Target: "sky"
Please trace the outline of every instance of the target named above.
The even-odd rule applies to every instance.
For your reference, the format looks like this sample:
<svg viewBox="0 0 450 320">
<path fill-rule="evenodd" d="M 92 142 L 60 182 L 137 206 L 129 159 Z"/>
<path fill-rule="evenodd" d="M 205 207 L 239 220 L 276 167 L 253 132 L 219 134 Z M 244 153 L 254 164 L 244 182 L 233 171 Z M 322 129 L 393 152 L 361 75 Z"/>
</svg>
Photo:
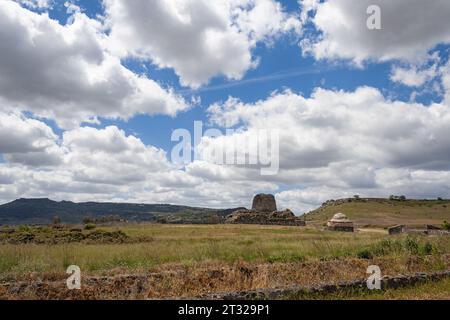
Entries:
<svg viewBox="0 0 450 320">
<path fill-rule="evenodd" d="M 0 5 L 0 204 L 19 198 L 50 198 L 55 200 L 166 203 L 219 208 L 250 206 L 253 195 L 263 192 L 275 194 L 280 208 L 290 208 L 298 215 L 315 208 L 326 200 L 353 196 L 372 197 L 406 196 L 410 198 L 450 197 L 450 2 L 443 0 L 335 0 L 331 1 L 309 0 L 133 0 L 1 0 Z M 234 161 L 222 163 L 213 157 L 220 150 L 226 150 L 245 160 L 256 157 L 256 163 Z M 269 148 L 269 165 L 258 153 L 265 144 Z M 198 136 L 194 129 L 200 121 L 204 132 Z M 277 169 L 270 174 L 262 174 L 268 166 Z M 248 141 L 255 141 L 256 149 L 249 148 Z M 216 135 L 208 136 L 207 129 L 215 130 Z M 375 4 L 377 11 L 367 10 Z"/>
</svg>

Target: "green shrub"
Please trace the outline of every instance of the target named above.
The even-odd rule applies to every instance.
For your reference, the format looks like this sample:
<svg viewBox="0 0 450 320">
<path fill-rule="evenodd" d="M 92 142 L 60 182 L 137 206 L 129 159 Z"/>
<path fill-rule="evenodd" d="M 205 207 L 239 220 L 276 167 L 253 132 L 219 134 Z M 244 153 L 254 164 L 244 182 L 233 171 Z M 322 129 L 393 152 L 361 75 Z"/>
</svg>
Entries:
<svg viewBox="0 0 450 320">
<path fill-rule="evenodd" d="M 357 257 L 360 259 L 368 259 L 368 260 L 373 258 L 373 255 L 369 249 L 363 249 L 358 252 L 357 253 Z"/>
<path fill-rule="evenodd" d="M 20 225 L 18 228 L 19 231 L 24 232 L 31 232 L 31 228 L 29 226 L 25 225 Z"/>
<path fill-rule="evenodd" d="M 95 223 L 95 219 L 90 217 L 85 217 L 83 220 L 83 224 L 88 225 L 86 224 L 91 224 Z"/>
<path fill-rule="evenodd" d="M 96 228 L 96 225 L 92 223 L 89 223 L 85 225 L 84 228 L 86 230 L 92 230 Z"/>
<path fill-rule="evenodd" d="M 446 221 L 444 221 L 443 226 L 442 226 L 444 230 L 449 231 L 450 231 L 450 223 Z"/>
<path fill-rule="evenodd" d="M 414 254 L 418 254 L 419 252 L 419 244 L 417 240 L 411 237 L 407 237 L 405 240 L 404 245 L 405 248 L 409 253 Z"/>
<path fill-rule="evenodd" d="M 268 262 L 271 263 L 275 263 L 280 262 L 278 263 L 298 262 L 303 262 L 306 260 L 305 259 L 304 255 L 294 253 L 288 254 L 282 253 L 284 254 L 276 255 L 270 255 L 267 259 Z"/>
<path fill-rule="evenodd" d="M 374 245 L 372 251 L 374 255 L 386 255 L 395 252 L 401 252 L 403 249 L 403 245 L 400 240 L 384 239 Z"/>
<path fill-rule="evenodd" d="M 421 249 L 421 253 L 424 255 L 430 255 L 435 251 L 434 248 L 433 244 L 429 243 L 431 242 L 426 242 L 422 248 Z"/>
</svg>

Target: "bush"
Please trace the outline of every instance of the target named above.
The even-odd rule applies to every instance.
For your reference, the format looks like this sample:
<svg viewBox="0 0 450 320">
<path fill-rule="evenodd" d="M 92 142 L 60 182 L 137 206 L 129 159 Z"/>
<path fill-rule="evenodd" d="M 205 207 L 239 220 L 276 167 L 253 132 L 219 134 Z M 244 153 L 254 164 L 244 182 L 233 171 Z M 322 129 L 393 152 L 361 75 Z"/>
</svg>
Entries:
<svg viewBox="0 0 450 320">
<path fill-rule="evenodd" d="M 18 228 L 19 231 L 24 232 L 31 232 L 31 228 L 29 226 L 25 225 L 20 225 Z"/>
<path fill-rule="evenodd" d="M 373 255 L 369 249 L 363 249 L 361 250 L 357 253 L 357 257 L 360 259 L 366 259 L 368 260 L 373 258 Z"/>
<path fill-rule="evenodd" d="M 424 246 L 421 249 L 421 253 L 424 255 L 430 255 L 432 254 L 434 250 L 434 246 L 430 242 L 426 242 Z"/>
<path fill-rule="evenodd" d="M 90 217 L 85 217 L 83 220 L 83 224 L 87 225 L 88 224 L 93 224 L 95 223 L 95 219 Z"/>
<path fill-rule="evenodd" d="M 442 226 L 444 230 L 449 231 L 450 231 L 450 223 L 446 221 L 445 220 Z"/>
<path fill-rule="evenodd" d="M 383 239 L 376 244 L 374 246 L 372 252 L 376 255 L 384 255 L 389 254 L 395 252 L 401 252 L 403 249 L 403 245 L 400 240 Z"/>
<path fill-rule="evenodd" d="M 413 238 L 409 237 L 408 236 L 405 240 L 404 244 L 405 248 L 409 253 L 414 254 L 418 254 L 419 252 L 419 244 L 417 240 Z"/>
<path fill-rule="evenodd" d="M 96 228 L 96 225 L 91 223 L 89 223 L 85 225 L 84 228 L 86 230 L 92 230 Z"/>
</svg>

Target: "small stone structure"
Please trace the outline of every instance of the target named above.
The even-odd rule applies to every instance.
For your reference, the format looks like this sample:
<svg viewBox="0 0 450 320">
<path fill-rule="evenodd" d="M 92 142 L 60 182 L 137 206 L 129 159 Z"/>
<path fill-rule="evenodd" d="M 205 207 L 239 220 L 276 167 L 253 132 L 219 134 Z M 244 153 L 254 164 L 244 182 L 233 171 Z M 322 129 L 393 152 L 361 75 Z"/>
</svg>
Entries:
<svg viewBox="0 0 450 320">
<path fill-rule="evenodd" d="M 296 217 L 292 211 L 288 209 L 283 211 L 277 211 L 276 201 L 274 195 L 260 194 L 254 197 L 253 202 L 252 210 L 243 209 L 235 211 L 225 219 L 225 223 L 230 224 L 248 224 L 271 225 L 298 226 L 305 226 L 305 222 L 303 219 Z"/>
<path fill-rule="evenodd" d="M 349 220 L 345 214 L 341 213 L 336 213 L 333 217 L 327 224 L 327 229 L 333 231 L 350 232 L 354 232 L 354 223 L 350 220 Z"/>
<path fill-rule="evenodd" d="M 439 227 L 431 225 L 427 225 L 426 228 L 427 229 L 423 228 L 422 229 L 418 228 L 413 228 L 402 225 L 399 225 L 388 228 L 389 235 L 395 235 L 404 233 L 409 234 L 435 235 L 437 236 L 450 235 L 450 231 L 446 231 Z"/>
</svg>

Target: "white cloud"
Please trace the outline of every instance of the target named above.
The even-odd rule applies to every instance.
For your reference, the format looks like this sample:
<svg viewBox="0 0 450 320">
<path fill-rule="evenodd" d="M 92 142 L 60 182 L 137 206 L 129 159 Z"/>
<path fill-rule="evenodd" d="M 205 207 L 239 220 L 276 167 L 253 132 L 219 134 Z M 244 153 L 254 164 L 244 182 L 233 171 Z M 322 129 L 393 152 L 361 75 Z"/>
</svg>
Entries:
<svg viewBox="0 0 450 320">
<path fill-rule="evenodd" d="M 398 82 L 410 87 L 419 87 L 423 85 L 428 81 L 436 77 L 437 73 L 436 66 L 431 67 L 430 69 L 419 70 L 414 66 L 410 68 L 396 67 L 393 68 L 392 73 L 390 77 L 391 81 Z"/>
<path fill-rule="evenodd" d="M 253 196 L 254 188 L 269 188 L 276 189 L 276 185 L 270 183 L 239 179 L 225 183 L 214 174 L 207 174 L 212 168 L 210 164 L 194 163 L 185 170 L 172 164 L 163 150 L 145 144 L 138 138 L 114 126 L 98 129 L 90 127 L 82 127 L 64 132 L 59 139 L 45 123 L 17 115 L 2 115 L 0 128 L 5 129 L 1 132 L 0 149 L 6 162 L 0 163 L 0 201 L 8 201 L 21 197 L 48 197 L 58 200 L 91 201 L 114 201 L 170 203 L 198 206 L 227 207 L 240 206 Z M 58 156 L 58 162 L 43 161 L 50 156 L 54 153 Z M 224 168 L 216 166 L 215 171 Z"/>
<path fill-rule="evenodd" d="M 240 121 L 247 130 L 266 128 L 275 128 L 281 130 L 281 165 L 291 168 L 314 167 L 325 166 L 335 161 L 352 160 L 369 162 L 380 165 L 400 166 L 405 165 L 425 166 L 427 167 L 447 164 L 450 157 L 450 129 L 447 124 L 450 117 L 450 112 L 447 106 L 440 104 L 428 106 L 387 100 L 376 88 L 362 87 L 353 92 L 337 91 L 317 89 L 309 99 L 288 91 L 273 95 L 267 99 L 251 104 L 244 104 L 232 98 L 221 107 L 215 104 L 210 110 L 213 120 L 220 123 L 227 121 L 232 124 Z"/>
<path fill-rule="evenodd" d="M 374 1 L 382 6 L 383 31 L 368 31 L 365 26 L 367 1 L 336 0 L 325 2 L 306 0 L 301 3 L 304 9 L 301 15 L 288 14 L 276 0 L 219 0 L 133 1 L 105 0 L 106 22 L 90 19 L 75 7 L 67 5 L 73 15 L 65 27 L 43 14 L 33 13 L 12 1 L 0 1 L 0 155 L 0 200 L 5 201 L 24 196 L 74 200 L 157 202 L 217 207 L 249 206 L 252 196 L 258 192 L 275 192 L 281 208 L 289 207 L 299 213 L 314 208 L 325 200 L 360 194 L 366 196 L 385 196 L 401 193 L 411 197 L 450 196 L 448 181 L 450 174 L 450 63 L 443 65 L 428 52 L 437 44 L 450 42 L 448 19 L 450 8 L 446 1 L 437 0 L 426 4 L 419 0 Z M 256 166 L 222 166 L 204 161 L 196 161 L 184 167 L 176 166 L 168 160 L 165 152 L 114 126 L 100 129 L 78 125 L 84 121 L 96 121 L 98 117 L 129 119 L 137 114 L 158 114 L 175 115 L 189 106 L 183 99 L 153 80 L 133 73 L 121 64 L 120 58 L 132 56 L 151 61 L 159 67 L 174 69 L 184 85 L 199 87 L 218 74 L 237 80 L 258 62 L 252 51 L 260 42 L 270 46 L 276 38 L 289 32 L 301 33 L 300 23 L 311 21 L 323 36 L 307 38 L 302 47 L 319 59 L 349 59 L 360 65 L 367 61 L 398 60 L 392 69 L 391 80 L 411 87 L 422 88 L 439 77 L 446 94 L 444 102 L 428 105 L 389 100 L 376 88 L 362 87 L 350 92 L 317 88 L 309 98 L 288 90 L 274 93 L 266 99 L 249 104 L 231 96 L 225 103 L 214 103 L 209 109 L 210 120 L 220 126 L 232 125 L 240 129 L 232 137 L 202 139 L 201 148 L 207 150 L 222 142 L 226 145 L 240 143 L 261 129 L 280 129 L 280 171 L 278 175 L 262 177 Z M 59 136 L 38 117 L 54 119 L 66 130 Z M 37 7 L 46 9 L 43 1 L 32 1 Z M 29 110 L 35 119 L 25 116 Z"/>
<path fill-rule="evenodd" d="M 307 6 L 307 9 L 317 9 L 311 21 L 321 36 L 313 35 L 302 42 L 303 50 L 312 54 L 318 59 L 349 59 L 360 65 L 366 61 L 386 61 L 396 59 L 408 61 L 419 61 L 425 58 L 429 50 L 442 43 L 450 43 L 450 2 L 445 0 L 426 1 L 420 0 L 361 0 L 357 1 L 349 0 L 333 0 Z M 370 5 L 378 5 L 381 9 L 382 30 L 369 30 L 366 25 L 368 15 L 366 11 Z"/>
<path fill-rule="evenodd" d="M 410 197 L 425 197 L 450 196 L 450 188 L 447 182 L 450 175 L 450 133 L 448 125 L 450 118 L 449 108 L 442 104 L 424 105 L 387 100 L 376 88 L 362 87 L 352 92 L 317 89 L 311 97 L 307 98 L 289 91 L 278 93 L 253 104 L 245 104 L 234 98 L 224 105 L 215 104 L 210 111 L 214 121 L 230 121 L 239 124 L 240 130 L 235 135 L 250 134 L 259 128 L 280 129 L 280 173 L 275 176 L 261 176 L 259 170 L 250 166 L 222 166 L 204 161 L 196 161 L 182 168 L 170 163 L 165 152 L 157 148 L 145 145 L 140 139 L 112 126 L 101 129 L 83 127 L 67 131 L 59 138 L 43 123 L 16 115 L 8 115 L 10 122 L 22 132 L 16 139 L 14 130 L 3 130 L 1 144 L 6 162 L 0 164 L 0 199 L 9 200 L 19 197 L 43 196 L 57 199 L 111 201 L 157 202 L 217 207 L 249 206 L 252 196 L 259 191 L 276 193 L 280 208 L 288 207 L 300 213 L 310 210 L 325 200 L 355 195 L 387 197 L 391 194 L 404 194 Z M 30 156 L 41 147 L 58 148 L 59 163 L 37 167 L 9 158 L 7 151 Z M 26 139 L 27 143 L 23 149 L 15 150 L 3 141 Z"/>
<path fill-rule="evenodd" d="M 234 135 L 253 134 L 260 129 L 280 129 L 280 173 L 272 177 L 257 176 L 252 168 L 238 168 L 241 179 L 271 182 L 292 190 L 281 193 L 280 198 L 287 204 L 295 202 L 296 190 L 302 190 L 301 194 L 311 196 L 310 204 L 305 199 L 296 199 L 300 202 L 294 207 L 302 212 L 306 208 L 320 204 L 317 199 L 324 200 L 334 197 L 343 197 L 359 193 L 368 196 L 387 196 L 399 193 L 417 197 L 449 196 L 450 188 L 446 186 L 445 177 L 450 174 L 450 129 L 448 125 L 450 118 L 450 110 L 446 104 L 426 105 L 387 100 L 376 88 L 362 87 L 353 92 L 337 91 L 317 89 L 309 99 L 289 91 L 274 94 L 267 99 L 250 104 L 241 103 L 238 99 L 231 98 L 223 104 L 213 104 L 209 110 L 212 121 L 218 124 L 238 125 L 243 131 Z M 432 180 L 426 180 L 422 177 L 432 175 Z M 226 138 L 221 137 L 217 142 L 235 137 Z M 442 172 L 442 179 L 438 179 L 438 172 Z M 431 188 L 432 182 L 436 185 L 435 189 Z M 215 146 L 208 140 L 208 145 Z"/>
<path fill-rule="evenodd" d="M 4 158 L 9 162 L 18 163 L 34 166 L 53 165 L 60 163 L 62 154 L 58 147 L 57 142 L 58 138 L 48 126 L 41 122 L 33 119 L 28 119 L 18 114 L 10 114 L 0 113 L 0 154 L 4 154 Z"/>
<path fill-rule="evenodd" d="M 144 76 L 139 76 L 122 66 L 119 59 L 113 56 L 106 50 L 107 36 L 103 32 L 101 23 L 78 12 L 74 13 L 72 23 L 64 26 L 49 18 L 46 13 L 38 14 L 21 7 L 13 1 L 0 1 L 0 45 L 2 54 L 0 56 L 0 101 L 3 109 L 26 110 L 43 117 L 55 119 L 61 127 L 72 127 L 83 121 L 92 121 L 99 117 L 127 119 L 137 114 L 165 114 L 173 116 L 179 111 L 187 109 L 188 105 L 185 101 L 170 90 L 163 89 L 158 83 Z"/>
<path fill-rule="evenodd" d="M 139 57 L 150 61 L 162 68 L 173 68 L 179 76 L 182 84 L 196 88 L 206 83 L 214 76 L 222 75 L 230 79 L 240 79 L 246 71 L 254 67 L 257 63 L 251 52 L 258 41 L 269 42 L 275 37 L 292 30 L 299 32 L 300 23 L 297 17 L 285 13 L 279 3 L 274 0 L 222 0 L 212 1 L 200 0 L 156 1 L 138 0 L 133 1 L 115 0 L 104 0 L 108 25 L 111 29 L 112 49 L 117 55 Z"/>
<path fill-rule="evenodd" d="M 54 0 L 12 0 L 21 4 L 26 7 L 33 9 L 46 9 L 51 8 L 54 2 Z"/>
<path fill-rule="evenodd" d="M 434 52 L 436 53 L 431 54 L 427 60 L 420 64 L 414 64 L 406 66 L 393 66 L 390 77 L 391 81 L 400 83 L 407 86 L 412 87 L 420 87 L 432 80 L 441 75 L 440 72 L 439 67 L 441 60 L 438 52 Z"/>
</svg>

